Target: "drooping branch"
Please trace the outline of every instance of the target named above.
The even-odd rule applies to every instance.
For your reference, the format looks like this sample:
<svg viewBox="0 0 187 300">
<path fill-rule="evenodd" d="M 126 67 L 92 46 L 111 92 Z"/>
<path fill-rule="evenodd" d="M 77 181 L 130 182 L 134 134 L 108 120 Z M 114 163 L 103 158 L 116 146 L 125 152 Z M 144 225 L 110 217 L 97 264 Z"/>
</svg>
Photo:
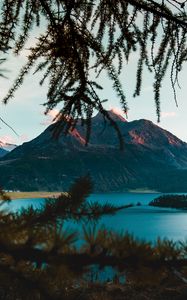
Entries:
<svg viewBox="0 0 187 300">
<path fill-rule="evenodd" d="M 159 17 L 165 20 L 173 22 L 186 30 L 187 30 L 187 20 L 182 20 L 182 15 L 181 18 L 177 15 L 173 14 L 172 12 L 168 10 L 168 7 L 166 10 L 166 6 L 163 6 L 163 5 L 151 0 L 145 1 L 132 0 L 128 0 L 128 2 L 134 6 L 139 10 L 143 12 L 149 12 L 154 15 Z"/>
<path fill-rule="evenodd" d="M 88 0 L 72 1 L 64 0 L 60 2 L 56 0 L 18 1 L 11 2 L 4 0 L 2 7 L 2 19 L 0 19 L 0 49 L 6 46 L 7 49 L 15 47 L 15 53 L 19 54 L 24 47 L 32 28 L 40 23 L 42 18 L 46 23 L 46 29 L 38 38 L 36 44 L 31 47 L 26 66 L 22 68 L 18 77 L 4 99 L 5 104 L 12 98 L 28 73 L 36 65 L 35 73 L 44 72 L 40 85 L 47 79 L 49 83 L 46 105 L 46 113 L 62 102 L 61 114 L 70 115 L 76 125 L 77 119 L 81 119 L 83 124 L 87 126 L 87 144 L 89 140 L 91 125 L 90 120 L 94 110 L 100 110 L 108 120 L 104 106 L 105 100 L 100 98 L 99 91 L 102 87 L 100 76 L 105 72 L 107 73 L 113 88 L 125 113 L 128 111 L 128 107 L 125 92 L 127 86 L 121 84 L 120 75 L 135 50 L 138 54 L 135 96 L 140 95 L 143 84 L 143 73 L 145 69 L 154 74 L 153 85 L 154 98 L 156 107 L 156 112 L 159 122 L 160 116 L 160 101 L 162 84 L 168 70 L 170 74 L 171 85 L 176 101 L 176 87 L 178 83 L 178 75 L 187 58 L 186 33 L 187 17 L 185 7 L 187 1 L 178 1 L 134 0 L 122 1 Z M 114 126 L 119 137 L 119 128 Z M 16 36 L 19 30 L 20 35 Z"/>
</svg>

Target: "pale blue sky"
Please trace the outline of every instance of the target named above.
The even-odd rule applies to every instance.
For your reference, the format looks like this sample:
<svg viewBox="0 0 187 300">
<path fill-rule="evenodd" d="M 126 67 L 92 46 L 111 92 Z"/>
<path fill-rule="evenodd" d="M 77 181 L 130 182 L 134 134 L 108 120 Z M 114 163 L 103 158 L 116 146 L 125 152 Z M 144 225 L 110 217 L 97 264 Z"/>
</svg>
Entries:
<svg viewBox="0 0 187 300">
<path fill-rule="evenodd" d="M 25 141 L 33 139 L 44 130 L 51 119 L 43 115 L 44 109 L 42 105 L 46 100 L 47 86 L 40 87 L 39 84 L 40 75 L 32 75 L 32 72 L 26 79 L 22 87 L 16 92 L 15 97 L 6 106 L 0 103 L 0 116 L 18 132 L 19 138 L 8 128 L 2 123 L 0 123 L 0 140 L 6 140 L 12 143 L 20 144 Z M 187 73 L 187 64 L 180 73 L 180 79 L 181 89 L 177 90 L 178 103 L 179 107 L 177 108 L 174 101 L 173 94 L 169 78 L 169 74 L 163 83 L 163 87 L 161 93 L 161 103 L 162 116 L 159 125 L 176 135 L 183 140 L 187 142 L 187 96 L 187 85 L 186 81 Z M 157 119 L 153 97 L 152 88 L 152 78 L 149 72 L 144 72 L 144 78 L 142 92 L 140 97 L 134 98 L 132 97 L 135 85 L 137 57 L 135 53 L 131 58 L 128 66 L 124 66 L 124 69 L 121 75 L 121 81 L 126 94 L 129 108 L 128 117 L 128 121 L 144 118 L 151 120 L 156 123 Z M 19 68 L 24 64 L 28 51 L 25 49 L 20 57 L 8 58 L 7 62 L 2 67 L 10 71 L 6 73 L 8 79 L 0 78 L 0 100 L 5 95 L 19 71 Z M 117 99 L 111 83 L 104 74 L 100 80 L 103 90 L 100 97 L 111 99 L 105 106 L 109 109 L 114 107 L 120 108 L 119 100 Z M 31 39 L 29 43 L 33 44 Z"/>
</svg>

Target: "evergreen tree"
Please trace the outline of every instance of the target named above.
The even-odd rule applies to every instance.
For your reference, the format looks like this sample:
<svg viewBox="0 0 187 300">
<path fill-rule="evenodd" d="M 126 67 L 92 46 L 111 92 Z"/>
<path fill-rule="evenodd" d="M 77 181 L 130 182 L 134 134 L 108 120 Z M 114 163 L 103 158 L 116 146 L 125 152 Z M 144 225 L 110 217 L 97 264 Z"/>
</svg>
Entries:
<svg viewBox="0 0 187 300">
<path fill-rule="evenodd" d="M 91 117 L 94 109 L 99 110 L 111 123 L 116 129 L 120 138 L 120 131 L 102 106 L 105 100 L 99 98 L 98 90 L 102 88 L 99 81 L 99 75 L 106 70 L 125 113 L 128 111 L 126 97 L 119 78 L 122 69 L 128 61 L 133 52 L 137 52 L 139 56 L 137 67 L 135 97 L 140 94 L 142 86 L 142 75 L 145 67 L 155 75 L 153 85 L 158 121 L 160 117 L 160 92 L 162 81 L 169 68 L 172 88 L 176 99 L 175 87 L 178 82 L 178 74 L 187 58 L 186 31 L 187 26 L 185 5 L 187 1 L 165 0 L 161 1 L 145 0 L 39 0 L 1 0 L 0 30 L 0 51 L 19 55 L 24 48 L 31 32 L 42 23 L 46 25 L 46 29 L 38 37 L 36 43 L 31 47 L 27 63 L 22 68 L 18 77 L 4 99 L 4 104 L 9 101 L 28 73 L 33 67 L 35 72 L 44 72 L 40 85 L 47 79 L 49 83 L 46 106 L 46 113 L 62 101 L 62 110 L 56 118 L 57 122 L 56 134 L 65 127 L 66 131 L 75 126 L 79 117 L 87 127 L 87 142 L 89 138 L 91 123 Z M 10 200 L 1 190 L 0 233 L 0 299 L 84 299 L 84 295 L 80 293 L 84 287 L 86 268 L 96 265 L 100 267 L 109 266 L 124 270 L 128 267 L 132 270 L 140 270 L 142 279 L 143 266 L 150 269 L 152 273 L 160 267 L 159 281 L 164 280 L 172 267 L 180 267 L 186 265 L 186 244 L 181 244 L 180 250 L 174 242 L 159 241 L 155 247 L 146 242 L 137 241 L 127 234 L 119 234 L 113 233 L 103 228 L 97 230 L 93 227 L 83 227 L 82 233 L 84 237 L 80 249 L 75 242 L 80 238 L 80 232 L 71 231 L 67 227 L 67 221 L 82 222 L 95 221 L 104 214 L 110 214 L 115 212 L 117 208 L 107 205 L 102 206 L 97 203 L 91 203 L 86 200 L 92 189 L 89 178 L 84 178 L 75 183 L 68 193 L 64 193 L 57 199 L 49 199 L 38 209 L 31 207 L 14 213 L 7 210 L 6 205 Z M 91 76 L 90 70 L 95 71 L 96 77 L 95 81 Z M 75 293 L 79 287 L 78 295 Z M 113 64 L 114 58 L 117 64 Z"/>
<path fill-rule="evenodd" d="M 186 1 L 168 0 L 107 0 L 17 0 L 13 1 L 7 0 L 1 0 L 0 32 L 0 50 L 8 53 L 12 52 L 18 56 L 35 28 L 45 24 L 45 29 L 37 38 L 35 43 L 31 48 L 26 65 L 22 67 L 19 75 L 3 101 L 6 103 L 13 97 L 16 90 L 22 83 L 27 73 L 32 69 L 36 72 L 43 72 L 43 77 L 40 82 L 41 86 L 45 80 L 49 81 L 47 96 L 46 113 L 62 101 L 62 109 L 56 119 L 63 121 L 66 115 L 72 118 L 72 122 L 61 122 L 61 126 L 58 125 L 56 133 L 64 127 L 75 126 L 77 118 L 82 118 L 82 122 L 87 125 L 87 141 L 89 140 L 91 117 L 94 109 L 101 111 L 106 119 L 108 118 L 117 131 L 120 138 L 120 132 L 103 107 L 104 99 L 100 99 L 97 89 L 102 89 L 99 77 L 103 72 L 107 72 L 125 114 L 128 110 L 126 97 L 119 76 L 132 54 L 136 52 L 139 57 L 137 65 L 136 84 L 134 96 L 140 95 L 142 84 L 142 75 L 145 68 L 154 74 L 153 90 L 158 120 L 160 119 L 160 91 L 163 79 L 168 69 L 170 75 L 171 83 L 176 101 L 176 86 L 178 82 L 178 75 L 187 58 L 186 35 L 187 22 L 186 7 Z M 95 80 L 91 75 L 91 71 L 95 72 Z"/>
<path fill-rule="evenodd" d="M 70 229 L 67 222 L 70 221 L 87 224 L 88 221 L 95 221 L 104 214 L 110 214 L 115 212 L 116 208 L 108 204 L 101 205 L 97 203 L 90 203 L 87 198 L 91 191 L 91 183 L 89 178 L 85 177 L 78 180 L 70 189 L 68 193 L 63 193 L 56 199 L 49 199 L 39 208 L 29 207 L 20 211 L 14 212 L 8 210 L 8 203 L 10 199 L 1 189 L 0 232 L 0 299 L 7 299 L 44 299 L 64 299 L 71 291 L 74 285 L 80 286 L 82 275 L 85 271 L 85 267 L 94 263 L 101 263 L 101 253 L 95 253 L 92 251 L 86 251 L 82 245 L 80 249 L 76 247 L 76 241 L 81 238 L 81 232 Z M 93 254 L 97 255 L 94 258 Z"/>
<path fill-rule="evenodd" d="M 130 206 L 116 207 L 107 204 L 91 203 L 88 199 L 92 186 L 89 178 L 85 177 L 77 180 L 67 193 L 63 193 L 56 199 L 48 199 L 38 208 L 31 206 L 14 212 L 7 208 L 11 199 L 1 190 L 0 213 L 0 299 L 41 299 L 52 300 L 63 299 L 67 300 L 74 299 L 90 299 L 90 292 L 95 293 L 95 288 L 100 289 L 100 293 L 106 293 L 105 299 L 112 299 L 105 290 L 105 284 L 98 285 L 99 272 L 106 267 L 111 267 L 113 274 L 111 278 L 115 283 L 119 282 L 120 274 L 127 277 L 125 296 L 129 295 L 128 280 L 143 287 L 143 292 L 147 285 L 154 286 L 164 282 L 171 285 L 178 283 L 172 271 L 177 269 L 186 272 L 186 242 L 180 243 L 175 243 L 169 240 L 158 240 L 154 246 L 149 242 L 138 240 L 127 233 L 115 233 L 103 227 L 97 227 L 97 221 L 103 214 L 112 214 L 119 210 Z M 72 230 L 70 225 L 73 221 L 76 226 Z M 100 299 L 100 295 L 92 299 Z M 169 281 L 168 276 L 172 277 Z M 118 293 L 115 298 L 118 299 Z"/>
</svg>

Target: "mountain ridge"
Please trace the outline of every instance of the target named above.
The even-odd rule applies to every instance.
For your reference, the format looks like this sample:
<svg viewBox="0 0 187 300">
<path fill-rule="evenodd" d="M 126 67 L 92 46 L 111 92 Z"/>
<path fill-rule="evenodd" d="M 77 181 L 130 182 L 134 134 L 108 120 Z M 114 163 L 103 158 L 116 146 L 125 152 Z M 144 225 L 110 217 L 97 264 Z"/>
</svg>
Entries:
<svg viewBox="0 0 187 300">
<path fill-rule="evenodd" d="M 0 180 L 0 184 L 7 189 L 32 190 L 66 190 L 71 183 L 78 177 L 90 174 L 95 187 L 94 192 L 119 191 L 125 191 L 129 189 L 137 189 L 143 188 L 161 191 L 187 191 L 187 144 L 179 139 L 174 135 L 148 120 L 142 119 L 129 122 L 124 118 L 110 111 L 110 116 L 117 124 L 124 139 L 124 149 L 120 152 L 119 145 L 119 140 L 115 131 L 111 124 L 99 114 L 92 118 L 92 130 L 88 146 L 84 146 L 86 133 L 84 128 L 79 124 L 66 135 L 62 132 L 57 139 L 53 139 L 53 129 L 58 124 L 52 124 L 37 137 L 31 141 L 19 146 L 5 156 L 0 161 L 0 172 L 5 175 Z"/>
<path fill-rule="evenodd" d="M 17 147 L 17 145 L 12 144 L 0 141 L 0 157 L 3 157 L 4 156 Z"/>
</svg>

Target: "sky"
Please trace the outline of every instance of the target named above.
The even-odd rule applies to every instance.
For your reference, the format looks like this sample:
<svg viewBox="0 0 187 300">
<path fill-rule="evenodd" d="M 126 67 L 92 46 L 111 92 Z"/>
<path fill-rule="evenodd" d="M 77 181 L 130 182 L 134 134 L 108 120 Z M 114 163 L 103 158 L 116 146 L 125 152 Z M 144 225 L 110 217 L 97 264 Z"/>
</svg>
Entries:
<svg viewBox="0 0 187 300">
<path fill-rule="evenodd" d="M 42 104 L 46 102 L 47 84 L 41 87 L 39 83 L 42 74 L 33 75 L 32 72 L 27 76 L 23 84 L 15 94 L 15 97 L 9 101 L 7 105 L 2 104 L 2 100 L 18 74 L 21 67 L 26 62 L 26 58 L 28 54 L 28 47 L 33 44 L 37 35 L 37 31 L 29 41 L 19 57 L 9 56 L 4 64 L 0 65 L 0 69 L 6 69 L 3 73 L 7 78 L 0 77 L 0 117 L 16 131 L 18 136 L 8 127 L 4 123 L 0 121 L 0 140 L 4 142 L 19 144 L 29 141 L 39 135 L 52 121 L 55 115 L 58 110 L 53 110 L 47 117 L 44 114 L 45 109 Z M 120 77 L 123 88 L 125 92 L 128 104 L 128 121 L 139 119 L 148 119 L 182 139 L 187 142 L 187 85 L 186 81 L 187 75 L 187 64 L 184 66 L 179 78 L 181 89 L 177 89 L 177 93 L 178 107 L 176 107 L 168 73 L 164 81 L 161 92 L 161 122 L 158 124 L 157 121 L 156 111 L 152 89 L 152 76 L 146 71 L 144 72 L 141 96 L 133 98 L 133 94 L 135 86 L 137 59 L 137 53 L 132 54 L 129 64 L 124 66 L 122 73 Z M 107 110 L 114 108 L 120 111 L 121 107 L 118 98 L 112 88 L 112 85 L 105 73 L 100 77 L 100 83 L 103 88 L 100 94 L 101 98 L 109 100 L 105 106 Z"/>
</svg>

